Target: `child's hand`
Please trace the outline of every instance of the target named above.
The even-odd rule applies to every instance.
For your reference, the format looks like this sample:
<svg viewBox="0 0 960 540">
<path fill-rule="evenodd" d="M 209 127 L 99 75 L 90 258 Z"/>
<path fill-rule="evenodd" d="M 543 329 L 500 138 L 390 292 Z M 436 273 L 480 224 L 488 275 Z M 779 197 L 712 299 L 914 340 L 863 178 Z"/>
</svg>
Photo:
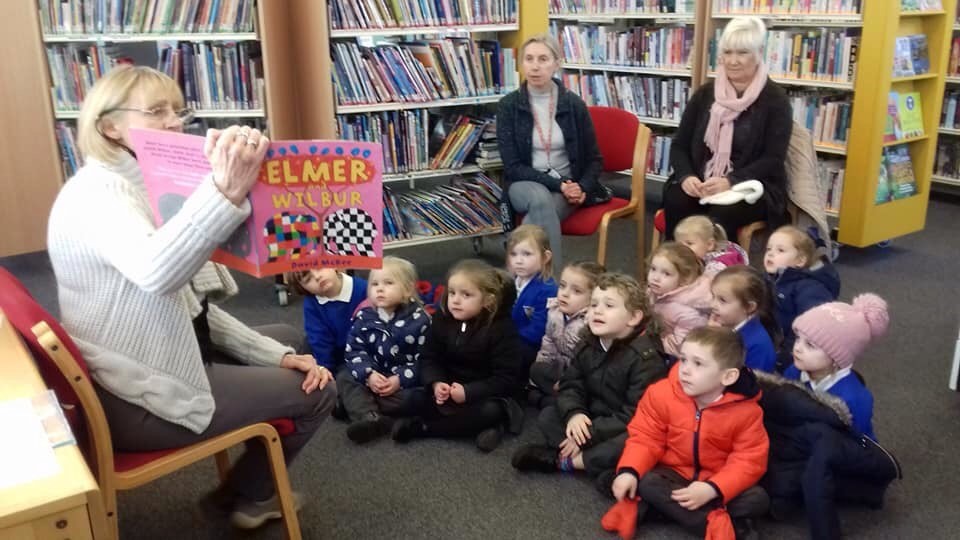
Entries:
<svg viewBox="0 0 960 540">
<path fill-rule="evenodd" d="M 438 405 L 445 403 L 450 396 L 450 392 L 451 388 L 447 383 L 441 382 L 436 382 L 433 386 L 435 400 Z"/>
<path fill-rule="evenodd" d="M 694 481 L 688 487 L 676 490 L 671 493 L 671 498 L 684 508 L 692 511 L 698 509 L 711 500 L 719 496 L 716 491 L 709 483 L 698 481 Z"/>
<path fill-rule="evenodd" d="M 634 475 L 629 473 L 620 473 L 615 479 L 612 485 L 612 493 L 619 502 L 626 498 L 632 499 L 636 497 L 636 492 L 638 481 Z"/>
<path fill-rule="evenodd" d="M 459 383 L 453 383 L 450 387 L 450 396 L 452 400 L 456 403 L 460 404 L 464 403 L 466 399 L 465 390 L 463 386 Z"/>
<path fill-rule="evenodd" d="M 366 383 L 369 389 L 375 393 L 380 394 L 380 388 L 386 381 L 385 377 L 378 372 L 374 371 L 367 376 Z"/>
<path fill-rule="evenodd" d="M 559 445 L 559 456 L 562 458 L 573 458 L 581 453 L 581 449 L 574 440 L 568 437 L 563 440 Z"/>
<path fill-rule="evenodd" d="M 583 446 L 591 437 L 589 428 L 592 424 L 591 420 L 586 414 L 578 413 L 569 420 L 566 427 L 566 433 L 567 437 L 573 439 L 579 446 Z"/>
<path fill-rule="evenodd" d="M 387 397 L 396 393 L 400 388 L 400 379 L 398 375 L 394 375 L 384 379 L 384 384 L 379 387 L 378 395 L 382 397 Z"/>
</svg>

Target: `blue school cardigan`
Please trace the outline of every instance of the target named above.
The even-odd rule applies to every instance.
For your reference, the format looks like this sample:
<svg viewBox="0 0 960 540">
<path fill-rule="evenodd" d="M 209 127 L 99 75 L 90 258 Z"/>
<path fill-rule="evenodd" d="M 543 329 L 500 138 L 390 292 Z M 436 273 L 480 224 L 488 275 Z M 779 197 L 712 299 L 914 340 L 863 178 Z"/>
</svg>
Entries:
<svg viewBox="0 0 960 540">
<path fill-rule="evenodd" d="M 773 373 L 776 365 L 776 352 L 771 337 L 757 317 L 752 317 L 737 330 L 741 337 L 746 351 L 745 365 L 752 369 Z"/>
<path fill-rule="evenodd" d="M 547 317 L 547 299 L 557 296 L 557 283 L 551 278 L 545 281 L 537 273 L 530 281 L 519 295 L 513 307 L 511 314 L 512 319 L 523 341 L 535 350 L 539 350 L 546 329 Z"/>
</svg>

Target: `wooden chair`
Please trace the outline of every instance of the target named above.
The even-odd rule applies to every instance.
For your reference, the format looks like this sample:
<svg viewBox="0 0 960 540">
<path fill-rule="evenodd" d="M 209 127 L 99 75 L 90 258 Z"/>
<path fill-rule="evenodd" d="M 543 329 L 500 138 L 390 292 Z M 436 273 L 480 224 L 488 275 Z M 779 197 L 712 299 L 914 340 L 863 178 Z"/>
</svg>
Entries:
<svg viewBox="0 0 960 540">
<path fill-rule="evenodd" d="M 651 130 L 638 121 L 637 116 L 625 110 L 609 107 L 588 107 L 603 159 L 602 172 L 613 172 L 631 169 L 631 196 L 630 200 L 615 197 L 605 203 L 579 209 L 561 222 L 562 235 L 589 236 L 599 231 L 597 262 L 604 265 L 606 261 L 609 222 L 614 219 L 633 219 L 637 230 L 636 252 L 638 267 L 642 270 L 644 262 L 644 222 L 645 218 L 644 197 L 644 178 Z M 632 139 L 629 134 L 635 134 Z"/>
<path fill-rule="evenodd" d="M 266 446 L 275 487 L 281 506 L 283 524 L 288 539 L 299 540 L 301 535 L 278 431 L 285 434 L 293 432 L 293 421 L 284 419 L 250 425 L 186 447 L 151 452 L 121 453 L 113 450 L 108 424 L 102 406 L 90 380 L 87 366 L 74 342 L 55 319 L 36 302 L 22 284 L 4 268 L 0 268 L 0 307 L 31 349 L 45 383 L 55 391 L 100 488 L 109 529 L 115 539 L 119 538 L 116 492 L 136 488 L 208 457 L 215 456 L 221 482 L 225 479 L 229 466 L 228 448 L 256 438 Z"/>
</svg>

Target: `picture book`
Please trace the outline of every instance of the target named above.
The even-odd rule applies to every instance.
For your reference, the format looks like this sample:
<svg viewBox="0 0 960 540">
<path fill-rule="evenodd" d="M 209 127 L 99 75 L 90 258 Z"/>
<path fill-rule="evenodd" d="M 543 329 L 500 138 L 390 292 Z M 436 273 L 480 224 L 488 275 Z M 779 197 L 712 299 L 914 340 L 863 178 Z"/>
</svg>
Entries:
<svg viewBox="0 0 960 540">
<path fill-rule="evenodd" d="M 928 73 L 930 69 L 929 53 L 928 51 L 927 38 L 925 34 L 915 34 L 908 36 L 910 45 L 911 59 L 914 73 L 918 75 Z"/>
<path fill-rule="evenodd" d="M 919 92 L 898 93 L 897 104 L 897 111 L 902 131 L 902 136 L 896 139 L 914 137 L 924 135 L 924 130 L 921 103 L 921 98 Z"/>
<path fill-rule="evenodd" d="M 911 76 L 915 74 L 914 67 L 912 62 L 911 45 L 909 36 L 900 36 L 895 39 L 893 77 L 900 77 Z"/>
<path fill-rule="evenodd" d="M 890 92 L 888 96 L 887 116 L 883 136 L 883 142 L 892 142 L 904 138 L 898 111 L 898 92 Z"/>
<path fill-rule="evenodd" d="M 886 161 L 886 153 L 881 155 L 878 179 L 875 197 L 875 204 L 882 204 L 893 200 L 892 194 Z"/>
<path fill-rule="evenodd" d="M 887 173 L 887 178 L 889 185 L 889 196 L 891 200 L 896 200 L 911 197 L 917 193 L 917 186 L 908 147 L 903 145 L 884 148 Z"/>
<path fill-rule="evenodd" d="M 272 141 L 260 169 L 258 179 L 248 196 L 251 212 L 247 220 L 213 253 L 211 260 L 256 277 L 320 267 L 351 268 L 379 268 L 382 260 L 383 203 L 382 196 L 382 153 L 380 144 L 337 140 L 298 140 L 294 141 Z M 161 227 L 179 211 L 185 201 L 213 170 L 202 149 L 206 137 L 165 131 L 135 129 L 129 134 L 141 168 L 148 197 L 157 227 Z"/>
</svg>

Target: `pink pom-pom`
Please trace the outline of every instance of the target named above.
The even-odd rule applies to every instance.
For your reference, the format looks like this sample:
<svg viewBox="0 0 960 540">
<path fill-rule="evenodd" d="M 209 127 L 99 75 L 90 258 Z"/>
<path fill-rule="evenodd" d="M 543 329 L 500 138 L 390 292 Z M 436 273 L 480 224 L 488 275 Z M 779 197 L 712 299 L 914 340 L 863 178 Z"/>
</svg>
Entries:
<svg viewBox="0 0 960 540">
<path fill-rule="evenodd" d="M 889 323 L 889 317 L 887 303 L 880 296 L 870 293 L 865 293 L 853 298 L 852 307 L 863 314 L 870 329 L 872 338 L 876 338 L 881 336 L 886 333 Z"/>
</svg>

